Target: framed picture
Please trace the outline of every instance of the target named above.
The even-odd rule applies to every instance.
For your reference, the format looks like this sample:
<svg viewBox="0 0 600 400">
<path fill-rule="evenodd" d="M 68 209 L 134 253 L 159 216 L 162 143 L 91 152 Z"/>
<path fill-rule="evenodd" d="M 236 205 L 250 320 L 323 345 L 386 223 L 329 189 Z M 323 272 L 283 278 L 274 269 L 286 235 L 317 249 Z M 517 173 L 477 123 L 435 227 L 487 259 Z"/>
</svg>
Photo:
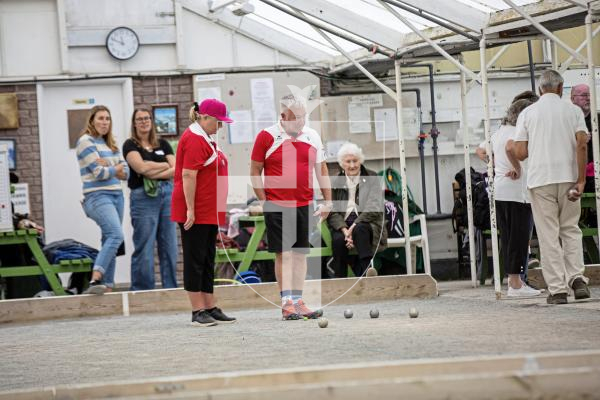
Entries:
<svg viewBox="0 0 600 400">
<path fill-rule="evenodd" d="M 172 136 L 176 136 L 179 132 L 178 125 L 178 110 L 177 105 L 173 104 L 168 104 L 166 105 L 153 105 L 152 107 L 153 117 L 156 129 L 158 135 Z"/>
<path fill-rule="evenodd" d="M 8 145 L 9 167 L 10 171 L 16 170 L 16 140 L 14 139 L 0 139 L 0 145 Z"/>
</svg>

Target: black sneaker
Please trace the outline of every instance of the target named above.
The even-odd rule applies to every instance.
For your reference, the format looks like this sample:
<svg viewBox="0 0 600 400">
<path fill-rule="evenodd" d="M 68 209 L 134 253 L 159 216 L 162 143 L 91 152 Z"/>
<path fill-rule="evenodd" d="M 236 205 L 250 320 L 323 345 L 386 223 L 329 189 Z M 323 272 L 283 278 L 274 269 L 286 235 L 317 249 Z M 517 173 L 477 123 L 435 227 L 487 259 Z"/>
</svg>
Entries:
<svg viewBox="0 0 600 400">
<path fill-rule="evenodd" d="M 202 310 L 200 311 L 192 312 L 192 323 L 191 321 L 192 326 L 202 327 L 206 327 L 213 326 L 217 325 L 217 321 L 213 318 L 207 310 Z"/>
<path fill-rule="evenodd" d="M 590 298 L 590 291 L 588 287 L 588 286 L 583 279 L 579 277 L 575 279 L 572 283 L 571 288 L 572 288 L 574 292 L 574 296 L 576 300 L 585 299 Z"/>
<path fill-rule="evenodd" d="M 214 307 L 208 311 L 211 317 L 219 324 L 228 324 L 237 322 L 236 318 L 225 315 L 220 308 Z"/>
<path fill-rule="evenodd" d="M 107 290 L 107 286 L 101 283 L 103 282 L 95 280 L 94 280 L 89 283 L 89 284 L 88 288 L 82 292 L 82 294 L 86 294 L 103 295 Z"/>
<path fill-rule="evenodd" d="M 556 305 L 563 304 L 567 304 L 567 294 L 565 293 L 558 293 L 554 295 L 550 294 L 549 294 L 547 298 L 547 303 Z"/>
</svg>

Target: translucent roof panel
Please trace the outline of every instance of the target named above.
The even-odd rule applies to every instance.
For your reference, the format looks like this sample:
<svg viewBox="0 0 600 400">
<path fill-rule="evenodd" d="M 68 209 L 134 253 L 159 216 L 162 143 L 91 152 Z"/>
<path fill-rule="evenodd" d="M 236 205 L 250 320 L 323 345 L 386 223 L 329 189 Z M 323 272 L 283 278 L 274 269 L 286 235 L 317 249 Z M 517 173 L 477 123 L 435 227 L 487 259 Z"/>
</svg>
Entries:
<svg viewBox="0 0 600 400">
<path fill-rule="evenodd" d="M 473 8 L 489 13 L 491 13 L 510 8 L 503 0 L 443 0 L 446 1 L 452 1 L 464 4 Z M 513 0 L 514 3 L 520 6 L 532 3 L 538 2 L 540 0 Z"/>
</svg>

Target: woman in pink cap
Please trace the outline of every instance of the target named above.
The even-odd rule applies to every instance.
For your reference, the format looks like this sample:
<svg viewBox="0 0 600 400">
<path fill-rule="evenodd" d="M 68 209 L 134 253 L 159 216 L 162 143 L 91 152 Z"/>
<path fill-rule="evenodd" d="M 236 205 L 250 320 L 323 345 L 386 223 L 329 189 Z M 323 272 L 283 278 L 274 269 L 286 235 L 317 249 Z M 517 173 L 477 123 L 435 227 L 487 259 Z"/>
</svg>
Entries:
<svg viewBox="0 0 600 400">
<path fill-rule="evenodd" d="M 181 232 L 184 266 L 183 274 L 184 288 L 187 292 L 192 306 L 192 326 L 211 326 L 224 323 L 233 323 L 237 319 L 229 317 L 216 307 L 213 293 L 214 271 L 214 262 L 216 250 L 216 236 L 218 232 L 218 225 L 225 223 L 225 216 L 228 185 L 228 164 L 225 154 L 217 147 L 215 135 L 224 122 L 229 123 L 233 122 L 228 116 L 225 104 L 215 99 L 208 99 L 199 104 L 195 102 L 188 114 L 192 123 L 182 135 L 177 147 L 171 219 L 179 224 Z"/>
</svg>

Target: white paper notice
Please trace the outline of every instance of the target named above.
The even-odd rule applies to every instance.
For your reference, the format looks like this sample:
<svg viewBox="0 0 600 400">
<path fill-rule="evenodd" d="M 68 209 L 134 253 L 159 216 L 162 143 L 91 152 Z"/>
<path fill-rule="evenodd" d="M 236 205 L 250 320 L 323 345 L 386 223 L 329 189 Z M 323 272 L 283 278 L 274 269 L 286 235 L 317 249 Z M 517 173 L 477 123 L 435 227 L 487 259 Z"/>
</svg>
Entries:
<svg viewBox="0 0 600 400">
<path fill-rule="evenodd" d="M 276 123 L 277 119 L 275 108 L 274 87 L 272 78 L 261 78 L 259 79 L 251 79 L 251 92 L 252 106 L 254 121 L 255 132 L 259 132 L 265 128 Z"/>
<path fill-rule="evenodd" d="M 204 100 L 213 98 L 219 100 L 221 100 L 221 88 L 219 87 L 199 87 L 197 90 L 197 98 L 199 103 Z"/>
<path fill-rule="evenodd" d="M 250 110 L 239 110 L 235 111 L 230 111 L 229 117 L 235 121 L 229 125 L 229 138 L 231 144 L 252 143 L 254 138 L 254 128 L 252 118 L 252 114 Z"/>
<path fill-rule="evenodd" d="M 360 103 L 348 102 L 349 129 L 350 133 L 371 133 L 371 123 L 370 112 L 371 108 L 367 105 Z"/>
<path fill-rule="evenodd" d="M 409 140 L 416 140 L 420 133 L 420 113 L 419 108 L 402 108 L 403 123 L 404 131 L 403 129 L 404 139 Z"/>
<path fill-rule="evenodd" d="M 374 117 L 375 129 L 376 141 L 390 140 L 394 140 L 398 139 L 396 112 L 395 108 L 381 108 L 374 110 Z"/>
<path fill-rule="evenodd" d="M 336 160 L 338 152 L 341 147 L 347 141 L 341 140 L 333 140 L 326 143 L 326 148 L 327 160 Z"/>
<path fill-rule="evenodd" d="M 383 101 L 382 94 L 371 94 L 369 95 L 365 95 L 351 96 L 348 103 L 360 104 L 372 107 L 383 107 Z"/>
</svg>

